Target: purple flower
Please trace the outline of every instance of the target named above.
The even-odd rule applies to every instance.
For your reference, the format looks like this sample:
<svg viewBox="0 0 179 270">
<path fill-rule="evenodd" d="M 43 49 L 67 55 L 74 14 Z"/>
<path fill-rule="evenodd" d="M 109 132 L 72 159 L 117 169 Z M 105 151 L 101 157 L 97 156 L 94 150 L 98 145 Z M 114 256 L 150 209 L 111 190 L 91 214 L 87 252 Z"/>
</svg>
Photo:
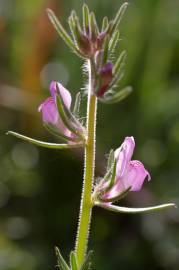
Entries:
<svg viewBox="0 0 179 270">
<path fill-rule="evenodd" d="M 114 184 L 110 190 L 105 194 L 103 196 L 104 199 L 111 199 L 116 197 L 123 193 L 123 192 L 129 188 L 130 188 L 130 191 L 138 191 L 141 189 L 145 179 L 146 179 L 147 176 L 149 181 L 150 179 L 150 175 L 149 173 L 141 162 L 137 160 L 131 160 L 135 146 L 135 142 L 133 137 L 126 137 L 122 145 L 115 151 L 114 155 L 117 163 L 116 166 L 116 178 Z"/>
<path fill-rule="evenodd" d="M 74 136 L 70 130 L 66 127 L 60 117 L 56 104 L 55 98 L 59 91 L 65 105 L 68 109 L 70 109 L 71 103 L 71 96 L 68 90 L 64 88 L 61 84 L 54 81 L 52 81 L 50 85 L 50 90 L 51 96 L 48 98 L 39 106 L 38 111 L 42 113 L 42 117 L 43 121 L 45 124 L 49 124 L 53 126 L 62 134 L 69 137 L 73 137 Z M 56 84 L 58 84 L 58 88 L 57 88 Z"/>
</svg>

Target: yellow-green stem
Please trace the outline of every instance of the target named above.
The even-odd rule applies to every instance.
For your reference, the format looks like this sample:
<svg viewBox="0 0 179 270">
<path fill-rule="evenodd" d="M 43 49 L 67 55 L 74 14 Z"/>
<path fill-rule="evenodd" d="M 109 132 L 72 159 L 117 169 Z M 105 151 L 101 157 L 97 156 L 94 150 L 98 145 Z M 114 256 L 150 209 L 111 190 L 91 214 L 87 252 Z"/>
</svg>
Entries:
<svg viewBox="0 0 179 270">
<path fill-rule="evenodd" d="M 93 182 L 94 177 L 95 157 L 95 150 L 96 128 L 96 121 L 97 99 L 93 92 L 93 72 L 91 66 L 91 61 L 88 62 L 89 68 L 89 85 L 88 94 L 87 117 L 87 141 L 85 149 L 85 161 L 84 179 L 82 195 L 81 201 L 79 221 L 78 228 L 76 243 L 76 253 L 78 264 L 80 267 L 84 260 L 86 252 L 88 240 L 90 225 L 92 208 L 91 197 Z"/>
</svg>

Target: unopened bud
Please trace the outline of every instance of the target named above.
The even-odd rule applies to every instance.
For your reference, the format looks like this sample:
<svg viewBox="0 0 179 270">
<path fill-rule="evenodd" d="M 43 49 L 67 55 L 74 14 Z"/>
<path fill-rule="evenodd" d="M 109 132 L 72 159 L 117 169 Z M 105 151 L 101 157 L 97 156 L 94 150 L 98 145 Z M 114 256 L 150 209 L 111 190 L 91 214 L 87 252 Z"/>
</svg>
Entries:
<svg viewBox="0 0 179 270">
<path fill-rule="evenodd" d="M 99 97 L 102 97 L 106 91 L 107 91 L 110 84 L 112 80 L 113 76 L 112 72 L 113 66 L 112 62 L 107 62 L 101 69 L 99 73 L 100 75 L 101 82 L 100 87 L 97 93 L 98 98 Z"/>
</svg>

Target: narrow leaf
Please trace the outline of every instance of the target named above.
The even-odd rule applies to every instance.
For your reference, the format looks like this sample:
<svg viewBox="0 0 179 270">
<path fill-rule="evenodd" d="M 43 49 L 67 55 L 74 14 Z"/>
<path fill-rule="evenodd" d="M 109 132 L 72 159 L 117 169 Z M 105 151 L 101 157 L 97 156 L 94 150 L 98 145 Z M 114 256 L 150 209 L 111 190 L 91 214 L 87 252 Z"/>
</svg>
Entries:
<svg viewBox="0 0 179 270">
<path fill-rule="evenodd" d="M 76 258 L 76 255 L 74 251 L 71 251 L 70 256 L 70 260 L 71 270 L 78 270 L 78 266 Z"/>
<path fill-rule="evenodd" d="M 116 75 L 118 74 L 121 67 L 121 65 L 123 65 L 125 61 L 126 57 L 126 51 L 122 51 L 117 60 L 113 68 L 113 74 Z"/>
<path fill-rule="evenodd" d="M 76 24 L 74 20 L 74 16 L 71 15 L 68 20 L 69 25 L 71 32 L 71 33 L 73 37 L 74 43 L 75 41 L 76 46 L 78 46 L 78 44 L 79 36 L 77 32 L 77 28 Z"/>
<path fill-rule="evenodd" d="M 47 9 L 47 13 L 50 20 L 54 27 L 57 31 L 60 36 L 65 42 L 72 50 L 73 51 L 79 56 L 81 57 L 80 51 L 78 49 L 75 45 L 71 38 L 63 27 L 60 22 L 57 18 L 53 11 L 51 9 Z"/>
<path fill-rule="evenodd" d="M 91 36 L 92 40 L 95 41 L 99 33 L 98 25 L 97 24 L 95 15 L 92 11 L 90 14 L 90 22 Z"/>
<path fill-rule="evenodd" d="M 52 149 L 67 149 L 81 147 L 84 145 L 78 143 L 74 144 L 62 144 L 50 143 L 37 140 L 31 138 L 20 134 L 12 131 L 8 131 L 7 134 L 7 135 L 11 135 L 28 142 L 36 145 L 39 146 Z"/>
<path fill-rule="evenodd" d="M 71 13 L 71 14 L 69 18 L 69 24 L 74 40 L 76 44 L 76 46 L 80 48 L 82 45 L 82 39 L 83 35 L 80 25 L 79 20 L 77 16 L 75 11 L 73 10 Z"/>
<path fill-rule="evenodd" d="M 113 33 L 118 27 L 124 14 L 126 9 L 128 5 L 128 4 L 126 1 L 120 8 L 116 15 L 116 16 L 113 21 L 113 23 L 111 29 L 111 33 Z"/>
<path fill-rule="evenodd" d="M 56 247 L 55 246 L 55 251 L 57 259 L 57 263 L 60 270 L 70 270 L 70 269 L 67 264 L 65 260 L 63 258 L 58 248 Z"/>
<path fill-rule="evenodd" d="M 110 204 L 98 202 L 95 202 L 95 205 L 111 211 L 119 213 L 133 214 L 142 213 L 149 213 L 159 211 L 168 208 L 172 207 L 176 207 L 177 206 L 173 203 L 164 204 L 151 207 L 141 208 L 134 208 L 122 207 Z"/>
<path fill-rule="evenodd" d="M 110 96 L 111 97 L 107 97 L 107 96 L 103 98 L 100 99 L 103 103 L 108 104 L 113 104 L 119 102 L 125 98 L 132 92 L 132 88 L 129 86 L 127 87 L 126 87 L 115 94 Z"/>
<path fill-rule="evenodd" d="M 90 18 L 89 20 L 90 15 L 88 6 L 85 4 L 84 3 L 82 11 L 83 13 L 83 27 L 84 31 L 88 36 L 90 33 Z"/>
<path fill-rule="evenodd" d="M 108 23 L 108 18 L 106 16 L 103 18 L 102 25 L 102 32 L 106 31 L 108 27 L 109 21 Z"/>
<path fill-rule="evenodd" d="M 81 270 L 90 270 L 91 268 L 92 261 L 93 251 L 89 251 L 89 253 L 88 253 L 84 262 L 80 269 Z"/>
<path fill-rule="evenodd" d="M 81 94 L 79 91 L 76 95 L 75 102 L 73 110 L 73 113 L 78 119 L 80 111 L 81 98 Z"/>
<path fill-rule="evenodd" d="M 113 34 L 109 44 L 109 49 L 110 53 L 113 53 L 119 40 L 119 31 L 115 31 L 114 34 Z"/>
</svg>

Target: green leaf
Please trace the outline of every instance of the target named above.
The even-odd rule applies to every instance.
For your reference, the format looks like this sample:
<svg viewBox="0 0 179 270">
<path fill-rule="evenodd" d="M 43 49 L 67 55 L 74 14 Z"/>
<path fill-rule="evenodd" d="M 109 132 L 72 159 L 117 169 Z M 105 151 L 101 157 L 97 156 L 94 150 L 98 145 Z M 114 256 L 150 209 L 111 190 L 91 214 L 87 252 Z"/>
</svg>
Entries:
<svg viewBox="0 0 179 270">
<path fill-rule="evenodd" d="M 134 208 L 122 207 L 110 204 L 98 202 L 95 202 L 95 205 L 111 211 L 118 213 L 134 214 L 141 213 L 149 213 L 158 211 L 172 207 L 176 207 L 177 206 L 173 203 L 164 204 L 151 207 L 139 208 Z"/>
<path fill-rule="evenodd" d="M 54 13 L 51 9 L 47 9 L 47 13 L 49 18 L 55 29 L 56 29 L 60 36 L 65 42 L 72 50 L 73 51 L 80 57 L 82 57 L 79 50 L 75 45 L 71 38 L 61 24 L 57 18 Z"/>
<path fill-rule="evenodd" d="M 115 31 L 113 34 L 109 44 L 109 50 L 111 54 L 113 53 L 119 40 L 119 31 Z"/>
<path fill-rule="evenodd" d="M 78 119 L 80 111 L 81 97 L 81 92 L 78 92 L 76 95 L 75 102 L 73 110 L 73 113 Z"/>
<path fill-rule="evenodd" d="M 111 168 L 114 162 L 114 151 L 112 148 L 109 153 L 107 164 L 107 171 Z"/>
<path fill-rule="evenodd" d="M 121 65 L 124 65 L 126 58 L 126 51 L 122 51 L 117 60 L 113 68 L 113 72 L 114 76 L 117 75 L 118 77 L 118 74 L 121 69 Z"/>
<path fill-rule="evenodd" d="M 89 251 L 89 253 L 88 253 L 84 262 L 80 269 L 81 270 L 91 270 L 92 261 L 93 251 Z"/>
<path fill-rule="evenodd" d="M 70 270 L 70 269 L 66 262 L 63 258 L 58 248 L 56 247 L 55 246 L 55 251 L 57 259 L 57 263 L 60 270 Z"/>
<path fill-rule="evenodd" d="M 90 34 L 90 18 L 89 20 L 90 14 L 89 9 L 87 5 L 85 4 L 83 4 L 82 12 L 83 14 L 83 27 L 84 31 L 87 35 Z"/>
<path fill-rule="evenodd" d="M 103 103 L 108 104 L 113 104 L 119 102 L 128 96 L 132 91 L 132 87 L 128 86 L 129 87 L 126 87 L 118 92 L 112 95 L 107 97 L 107 96 L 103 98 L 100 99 Z"/>
<path fill-rule="evenodd" d="M 79 20 L 77 16 L 75 11 L 73 10 L 71 13 L 71 14 L 68 21 L 69 23 L 70 28 L 74 41 L 75 42 L 77 47 L 80 47 L 82 40 L 82 35 L 83 35 L 80 25 Z"/>
<path fill-rule="evenodd" d="M 112 27 L 111 27 L 110 31 L 111 35 L 118 27 L 124 14 L 126 9 L 128 5 L 128 4 L 126 1 L 120 8 L 116 15 L 116 16 L 113 21 L 112 23 Z"/>
<path fill-rule="evenodd" d="M 97 26 L 96 18 L 94 12 L 91 12 L 90 15 L 90 19 L 89 17 L 90 21 L 91 36 L 91 37 L 93 41 L 95 41 L 99 33 L 98 24 Z"/>
<path fill-rule="evenodd" d="M 108 18 L 106 16 L 103 18 L 102 25 L 102 32 L 106 31 L 108 27 L 109 21 L 108 23 Z"/>
<path fill-rule="evenodd" d="M 5 134 L 10 135 L 11 135 L 28 142 L 36 145 L 39 146 L 52 149 L 67 149 L 81 147 L 84 145 L 79 143 L 73 144 L 62 144 L 50 143 L 37 140 L 31 138 L 20 134 L 12 131 L 9 131 Z"/>
<path fill-rule="evenodd" d="M 71 270 L 78 270 L 78 266 L 75 252 L 73 251 L 71 251 L 70 256 L 70 260 Z"/>
</svg>

